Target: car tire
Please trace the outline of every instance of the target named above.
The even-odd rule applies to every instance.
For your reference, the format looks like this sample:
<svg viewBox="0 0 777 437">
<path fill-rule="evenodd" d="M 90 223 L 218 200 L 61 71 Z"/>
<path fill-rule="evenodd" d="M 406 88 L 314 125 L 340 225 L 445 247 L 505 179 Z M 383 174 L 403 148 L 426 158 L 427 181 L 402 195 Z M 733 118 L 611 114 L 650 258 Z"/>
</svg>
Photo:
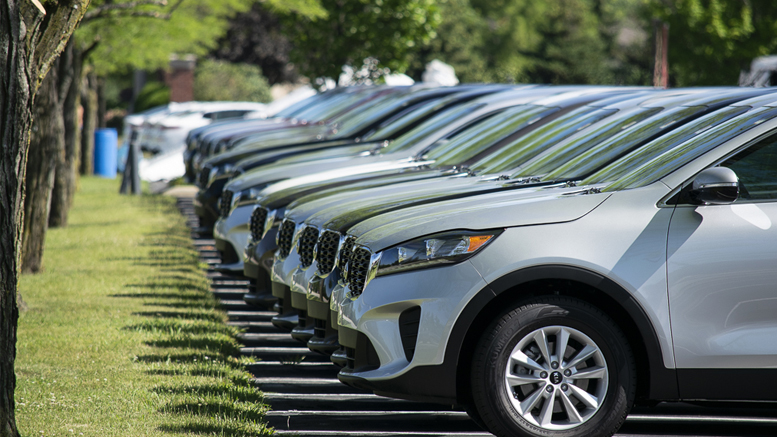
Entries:
<svg viewBox="0 0 777 437">
<path fill-rule="evenodd" d="M 636 367 L 631 349 L 622 331 L 603 311 L 583 301 L 567 297 L 552 296 L 537 298 L 523 303 L 504 313 L 485 330 L 476 347 L 471 376 L 473 405 L 484 425 L 497 436 L 592 437 L 613 435 L 623 423 L 633 403 L 636 390 Z M 563 353 L 556 350 L 565 344 Z"/>
</svg>

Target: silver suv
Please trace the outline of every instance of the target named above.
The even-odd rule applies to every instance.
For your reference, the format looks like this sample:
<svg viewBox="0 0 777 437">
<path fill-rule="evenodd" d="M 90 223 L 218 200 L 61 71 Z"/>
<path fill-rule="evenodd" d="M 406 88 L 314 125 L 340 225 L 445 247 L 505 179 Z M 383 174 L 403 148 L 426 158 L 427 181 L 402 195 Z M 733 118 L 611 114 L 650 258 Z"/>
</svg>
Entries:
<svg viewBox="0 0 777 437">
<path fill-rule="evenodd" d="M 498 436 L 610 436 L 620 427 L 634 402 L 683 400 L 776 401 L 777 361 L 777 227 L 777 103 L 751 109 L 730 108 L 740 114 L 658 154 L 648 145 L 634 153 L 654 154 L 613 181 L 598 173 L 567 189 L 537 190 L 513 200 L 478 196 L 459 201 L 409 208 L 368 219 L 348 231 L 357 238 L 346 267 L 344 286 L 335 289 L 331 304 L 337 313 L 339 343 L 346 347 L 349 365 L 340 372 L 340 381 L 389 396 L 464 405 L 475 419 Z"/>
</svg>

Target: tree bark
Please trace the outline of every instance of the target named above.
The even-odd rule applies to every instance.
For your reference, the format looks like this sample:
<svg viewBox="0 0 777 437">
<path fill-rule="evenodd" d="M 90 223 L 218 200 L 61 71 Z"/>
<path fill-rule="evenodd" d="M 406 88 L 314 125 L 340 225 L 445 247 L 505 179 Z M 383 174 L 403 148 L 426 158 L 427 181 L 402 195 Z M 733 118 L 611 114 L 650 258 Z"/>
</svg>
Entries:
<svg viewBox="0 0 777 437">
<path fill-rule="evenodd" d="M 97 83 L 96 76 L 92 70 L 86 74 L 82 85 L 81 102 L 83 109 L 83 118 L 81 136 L 81 150 L 80 175 L 92 175 L 94 171 L 94 134 L 97 122 Z"/>
<path fill-rule="evenodd" d="M 48 11 L 44 11 L 38 0 L 6 0 L 0 4 L 0 102 L 0 437 L 18 437 L 15 419 L 15 403 L 14 394 L 16 382 L 14 364 L 16 353 L 16 337 L 18 316 L 17 299 L 17 286 L 23 225 L 26 163 L 32 112 L 32 100 L 43 76 L 47 73 L 53 60 L 62 49 L 85 12 L 90 0 L 61 0 L 55 3 L 47 2 Z"/>
<path fill-rule="evenodd" d="M 97 109 L 96 114 L 97 124 L 97 128 L 103 129 L 107 127 L 106 120 L 106 114 L 107 110 L 106 107 L 105 84 L 105 77 L 97 77 L 96 80 Z"/>
<path fill-rule="evenodd" d="M 64 124 L 58 90 L 58 68 L 52 68 L 43 81 L 36 95 L 34 108 L 26 175 L 26 191 L 22 245 L 22 273 L 39 273 L 43 267 L 43 255 L 46 233 L 48 226 L 51 201 L 57 163 L 60 158 L 64 159 Z"/>
<path fill-rule="evenodd" d="M 59 64 L 59 81 L 58 85 L 64 129 L 64 148 L 57 158 L 56 172 L 49 216 L 49 227 L 67 227 L 69 209 L 72 205 L 77 185 L 78 169 L 78 161 L 80 153 L 80 136 L 79 121 L 77 116 L 80 103 L 80 91 L 81 67 L 80 53 L 71 39 L 61 57 Z"/>
</svg>

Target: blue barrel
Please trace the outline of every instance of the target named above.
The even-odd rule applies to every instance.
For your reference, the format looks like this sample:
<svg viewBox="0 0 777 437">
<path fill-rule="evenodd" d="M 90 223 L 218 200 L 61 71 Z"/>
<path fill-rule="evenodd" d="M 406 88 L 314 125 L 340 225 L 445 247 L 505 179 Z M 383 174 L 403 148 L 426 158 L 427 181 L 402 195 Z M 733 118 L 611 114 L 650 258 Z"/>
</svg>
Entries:
<svg viewBox="0 0 777 437">
<path fill-rule="evenodd" d="M 107 128 L 105 129 L 96 129 L 95 134 L 94 167 L 94 173 L 99 176 L 112 179 L 116 177 L 118 141 L 117 130 L 113 128 Z"/>
</svg>

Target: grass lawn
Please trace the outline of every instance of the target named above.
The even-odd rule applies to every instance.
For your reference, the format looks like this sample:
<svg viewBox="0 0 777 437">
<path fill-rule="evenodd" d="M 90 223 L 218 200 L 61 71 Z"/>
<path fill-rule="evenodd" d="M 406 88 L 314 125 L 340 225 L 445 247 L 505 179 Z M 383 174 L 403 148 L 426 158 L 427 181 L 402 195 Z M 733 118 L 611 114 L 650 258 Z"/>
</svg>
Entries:
<svg viewBox="0 0 777 437">
<path fill-rule="evenodd" d="M 218 309 L 189 238 L 189 232 L 171 197 L 145 195 L 140 197 L 118 195 L 118 181 L 85 177 L 77 194 L 68 228 L 48 230 L 43 274 L 22 276 L 19 289 L 29 309 L 20 315 L 16 367 L 17 378 L 16 415 L 21 434 L 27 436 L 49 436 L 264 435 L 272 433 L 262 422 L 267 408 L 259 391 L 252 385 L 238 353 L 237 331 L 224 323 L 226 315 Z"/>
</svg>

